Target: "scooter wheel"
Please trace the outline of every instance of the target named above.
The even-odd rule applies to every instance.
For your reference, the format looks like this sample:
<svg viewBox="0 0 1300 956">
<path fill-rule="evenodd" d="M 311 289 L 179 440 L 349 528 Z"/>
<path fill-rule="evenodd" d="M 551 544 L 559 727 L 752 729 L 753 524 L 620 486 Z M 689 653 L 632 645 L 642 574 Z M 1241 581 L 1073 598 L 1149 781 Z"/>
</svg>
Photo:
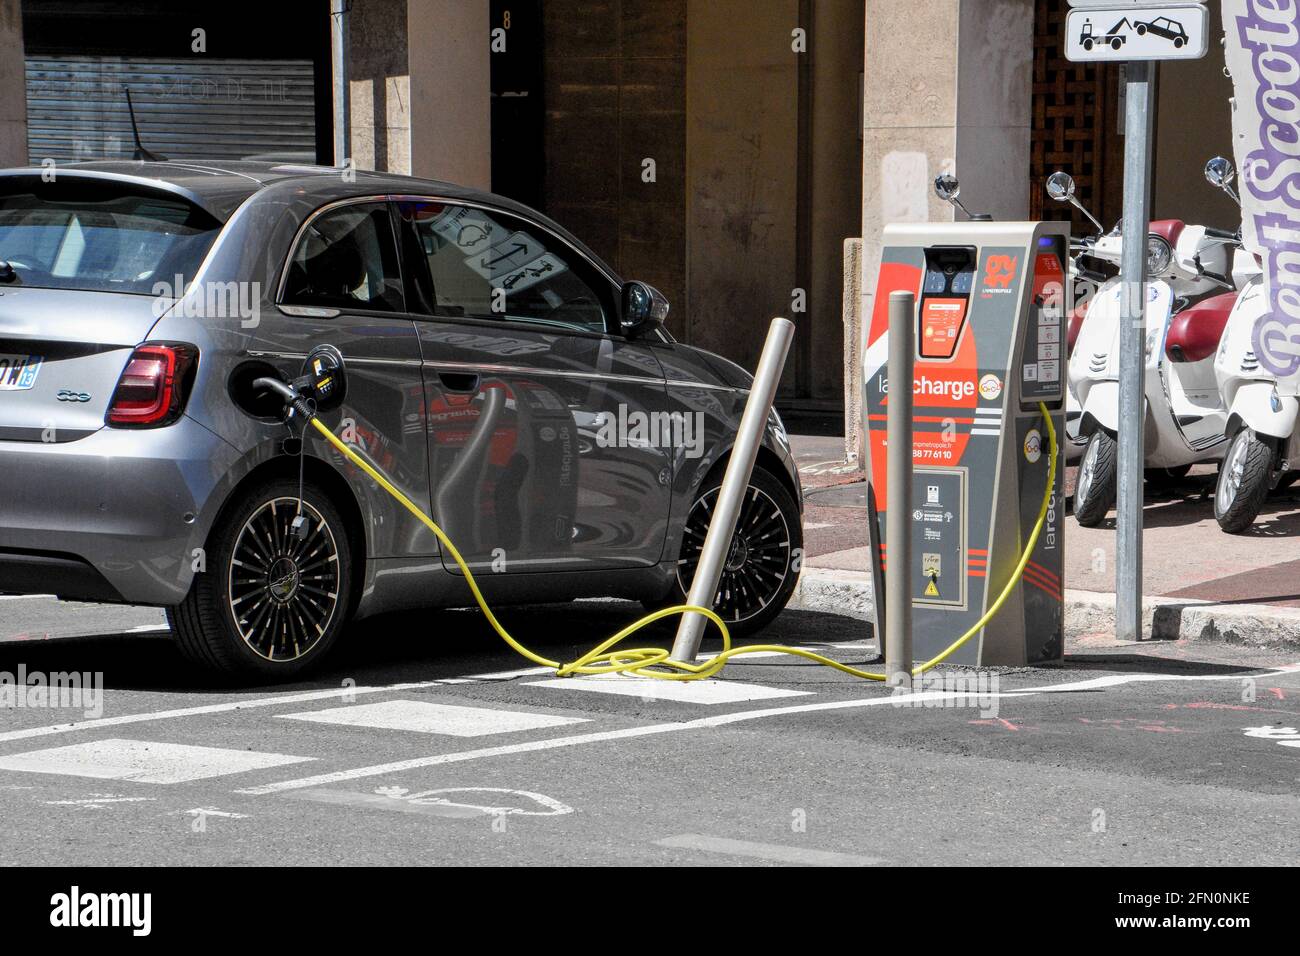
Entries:
<svg viewBox="0 0 1300 956">
<path fill-rule="evenodd" d="M 1273 447 L 1248 428 L 1242 428 L 1233 438 L 1220 466 L 1214 501 L 1216 519 L 1224 532 L 1235 534 L 1247 530 L 1255 520 L 1272 484 L 1274 457 Z"/>
<path fill-rule="evenodd" d="M 1078 472 L 1074 497 L 1074 512 L 1077 522 L 1084 527 L 1095 527 L 1103 521 L 1115 502 L 1117 485 L 1117 443 L 1110 435 L 1103 431 L 1098 430 L 1091 436 L 1083 454 Z"/>
</svg>

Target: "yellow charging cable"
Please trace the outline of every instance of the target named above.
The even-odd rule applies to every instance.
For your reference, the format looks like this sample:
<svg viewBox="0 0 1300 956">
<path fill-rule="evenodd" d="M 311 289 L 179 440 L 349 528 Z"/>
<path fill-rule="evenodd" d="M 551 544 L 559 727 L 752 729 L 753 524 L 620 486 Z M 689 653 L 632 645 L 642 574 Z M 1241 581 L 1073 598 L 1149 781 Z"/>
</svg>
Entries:
<svg viewBox="0 0 1300 956">
<path fill-rule="evenodd" d="M 667 680 L 698 680 L 716 675 L 732 657 L 755 653 L 778 653 L 804 658 L 864 680 L 886 681 L 885 674 L 864 671 L 801 648 L 766 644 L 732 648 L 728 626 L 713 610 L 699 606 L 679 605 L 658 610 L 630 624 L 573 662 L 567 664 L 546 658 L 525 647 L 506 630 L 489 606 L 462 555 L 442 529 L 415 504 L 314 416 L 310 423 L 350 461 L 359 467 L 434 533 L 462 571 L 476 601 L 496 633 L 520 655 L 539 665 L 556 669 L 557 675 L 627 673 Z M 672 660 L 668 649 L 646 648 L 611 650 L 635 632 L 663 618 L 688 613 L 700 613 L 718 627 L 723 640 L 723 651 L 701 664 Z M 980 631 L 1000 610 L 1023 573 L 1044 526 L 1055 483 L 1058 450 L 1056 434 L 1048 408 L 1040 402 L 1049 437 L 1049 466 L 1045 491 L 1036 522 L 1018 564 L 999 596 L 975 624 L 939 655 L 913 669 L 912 676 L 919 676 L 948 658 Z"/>
</svg>

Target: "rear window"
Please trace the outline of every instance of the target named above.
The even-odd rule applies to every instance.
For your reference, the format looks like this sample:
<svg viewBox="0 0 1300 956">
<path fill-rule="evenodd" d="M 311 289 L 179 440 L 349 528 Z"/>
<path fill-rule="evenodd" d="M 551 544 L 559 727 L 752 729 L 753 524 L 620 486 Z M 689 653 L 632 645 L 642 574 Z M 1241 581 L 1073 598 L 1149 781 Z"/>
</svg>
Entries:
<svg viewBox="0 0 1300 956">
<path fill-rule="evenodd" d="M 155 283 L 164 283 L 173 291 L 179 275 L 182 288 L 193 278 L 222 225 L 208 213 L 179 198 L 151 192 L 128 192 L 98 183 L 48 183 L 36 188 L 0 191 L 0 259 L 8 262 L 17 277 L 12 281 L 22 286 L 155 295 Z"/>
</svg>

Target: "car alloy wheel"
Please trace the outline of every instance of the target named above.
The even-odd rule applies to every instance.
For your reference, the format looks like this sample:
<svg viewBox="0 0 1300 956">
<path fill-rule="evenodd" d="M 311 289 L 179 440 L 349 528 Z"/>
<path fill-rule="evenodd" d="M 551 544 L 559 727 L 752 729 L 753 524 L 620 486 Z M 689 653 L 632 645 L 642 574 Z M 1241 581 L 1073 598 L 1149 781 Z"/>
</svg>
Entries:
<svg viewBox="0 0 1300 956">
<path fill-rule="evenodd" d="M 715 610 L 727 623 L 740 623 L 759 615 L 779 596 L 792 570 L 792 535 L 783 510 L 767 492 L 751 484 L 747 489 L 721 577 Z M 677 573 L 679 588 L 687 594 L 699 562 L 706 535 L 716 507 L 719 488 L 712 488 L 697 500 L 687 519 Z"/>
<path fill-rule="evenodd" d="M 231 614 L 241 639 L 255 653 L 266 660 L 280 662 L 296 660 L 310 652 L 325 634 L 339 606 L 339 559 L 335 534 L 324 517 L 309 503 L 303 502 L 303 513 L 311 524 L 302 540 L 292 534 L 292 524 L 298 512 L 297 498 L 280 497 L 267 501 L 250 516 L 236 536 L 228 571 L 228 597 Z"/>
</svg>

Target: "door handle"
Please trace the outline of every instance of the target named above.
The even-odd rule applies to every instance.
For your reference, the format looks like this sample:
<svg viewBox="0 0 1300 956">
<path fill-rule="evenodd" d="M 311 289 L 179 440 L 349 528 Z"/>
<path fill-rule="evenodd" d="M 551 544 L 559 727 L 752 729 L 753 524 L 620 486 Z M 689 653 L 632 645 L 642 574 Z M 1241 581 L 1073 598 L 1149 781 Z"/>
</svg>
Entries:
<svg viewBox="0 0 1300 956">
<path fill-rule="evenodd" d="M 462 393 L 473 393 L 479 390 L 480 374 L 473 373 L 440 372 L 438 376 L 444 387 L 450 391 Z"/>
</svg>

